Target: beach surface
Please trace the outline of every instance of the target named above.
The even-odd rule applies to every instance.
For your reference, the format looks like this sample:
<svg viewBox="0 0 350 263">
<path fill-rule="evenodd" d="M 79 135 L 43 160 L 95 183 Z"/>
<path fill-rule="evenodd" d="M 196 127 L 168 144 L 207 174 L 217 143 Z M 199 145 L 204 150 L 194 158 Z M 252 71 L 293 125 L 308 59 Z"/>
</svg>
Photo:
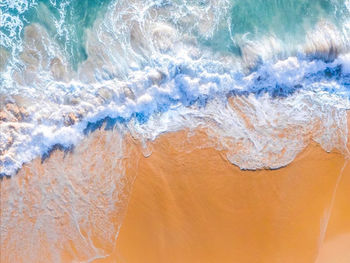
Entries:
<svg viewBox="0 0 350 263">
<path fill-rule="evenodd" d="M 350 258 L 349 248 L 350 240 L 350 199 L 348 192 L 350 185 L 350 166 L 339 153 L 326 153 L 318 145 L 311 145 L 304 150 L 291 165 L 277 170 L 243 171 L 228 162 L 222 152 L 211 149 L 196 149 L 196 144 L 206 135 L 198 134 L 187 143 L 185 149 L 194 149 L 189 152 L 179 151 L 188 136 L 183 132 L 160 137 L 155 144 L 153 153 L 149 158 L 140 160 L 137 178 L 134 184 L 126 215 L 117 241 L 115 256 L 122 262 L 313 262 L 348 262 Z"/>
<path fill-rule="evenodd" d="M 1 214 L 3 232 L 1 252 L 1 262 L 25 262 L 26 257 L 36 262 L 71 262 L 78 261 L 107 262 L 314 262 L 323 263 L 348 262 L 350 255 L 348 248 L 350 243 L 350 199 L 348 192 L 350 185 L 350 163 L 338 152 L 326 153 L 317 143 L 312 143 L 288 166 L 274 170 L 243 171 L 226 160 L 225 152 L 211 147 L 202 147 L 209 138 L 203 130 L 173 132 L 162 135 L 151 144 L 152 154 L 145 158 L 143 148 L 130 136 L 121 137 L 117 132 L 100 129 L 91 134 L 72 152 L 55 151 L 44 161 L 38 159 L 24 166 L 15 177 L 1 180 Z"/>
</svg>

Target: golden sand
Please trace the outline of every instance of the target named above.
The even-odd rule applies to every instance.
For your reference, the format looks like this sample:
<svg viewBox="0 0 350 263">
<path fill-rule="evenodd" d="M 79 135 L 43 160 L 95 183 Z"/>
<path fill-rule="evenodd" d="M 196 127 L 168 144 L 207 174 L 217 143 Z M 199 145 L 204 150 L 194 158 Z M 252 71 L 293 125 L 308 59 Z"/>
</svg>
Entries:
<svg viewBox="0 0 350 263">
<path fill-rule="evenodd" d="M 327 153 L 315 144 L 310 145 L 288 166 L 277 170 L 243 171 L 226 160 L 225 153 L 212 148 L 200 148 L 201 142 L 206 139 L 206 134 L 199 130 L 189 139 L 187 131 L 182 131 L 163 135 L 154 142 L 152 155 L 147 158 L 143 157 L 140 146 L 128 137 L 122 144 L 118 133 L 100 130 L 91 135 L 71 153 L 54 152 L 50 158 L 43 163 L 38 159 L 27 165 L 15 177 L 1 181 L 1 219 L 11 209 L 11 218 L 17 222 L 10 227 L 6 237 L 1 240 L 1 263 L 14 262 L 54 262 L 59 257 L 62 262 L 85 261 L 94 257 L 93 262 L 157 263 L 185 262 L 236 262 L 240 263 L 268 262 L 298 262 L 337 263 L 350 262 L 350 165 L 340 153 Z M 24 196 L 22 200 L 12 200 L 14 196 Z M 72 216 L 73 210 L 84 217 Z M 1 227 L 8 227 L 2 220 Z M 50 218 L 50 210 L 56 217 Z M 119 154 L 123 146 L 123 157 Z"/>
<path fill-rule="evenodd" d="M 243 171 L 227 162 L 223 154 L 213 149 L 195 149 L 188 153 L 178 150 L 177 144 L 182 144 L 187 138 L 183 131 L 175 134 L 165 135 L 158 139 L 154 146 L 153 154 L 147 159 L 140 159 L 137 178 L 133 187 L 127 213 L 118 238 L 114 257 L 122 262 L 314 262 L 320 252 L 326 256 L 331 248 L 326 247 L 329 242 L 341 243 L 336 247 L 343 257 L 350 259 L 350 252 L 343 248 L 344 240 L 350 241 L 349 236 L 343 236 L 339 242 L 333 241 L 341 235 L 350 234 L 350 196 L 346 195 L 350 185 L 350 167 L 339 153 L 325 153 L 319 146 L 311 145 L 288 167 L 272 171 Z M 192 149 L 202 134 L 193 137 L 185 148 Z M 327 227 L 338 228 L 328 234 Z M 332 260 L 323 262 L 335 263 L 334 257 L 330 256 Z"/>
</svg>

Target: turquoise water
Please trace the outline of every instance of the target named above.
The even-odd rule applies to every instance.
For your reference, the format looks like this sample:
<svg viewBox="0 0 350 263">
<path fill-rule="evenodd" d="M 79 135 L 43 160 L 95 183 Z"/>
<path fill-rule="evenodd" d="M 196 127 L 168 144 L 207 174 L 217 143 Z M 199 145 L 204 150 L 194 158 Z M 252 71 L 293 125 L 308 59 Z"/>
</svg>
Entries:
<svg viewBox="0 0 350 263">
<path fill-rule="evenodd" d="M 349 17 L 349 11 L 346 7 L 346 0 L 301 0 L 297 1 L 287 0 L 231 0 L 228 2 L 229 12 L 222 14 L 221 21 L 214 32 L 208 36 L 196 35 L 201 43 L 216 51 L 240 54 L 240 39 L 255 41 L 265 36 L 272 36 L 284 41 L 289 45 L 296 45 L 303 41 L 305 34 L 313 29 L 320 20 L 325 19 L 340 28 L 345 19 Z M 86 29 L 92 26 L 97 17 L 102 17 L 112 0 L 98 0 L 94 1 L 84 0 L 80 1 L 72 0 L 50 0 L 14 1 L 7 0 L 0 4 L 2 13 L 8 15 L 13 19 L 3 19 L 0 31 L 10 40 L 1 45 L 9 50 L 17 49 L 16 45 L 23 36 L 23 29 L 27 24 L 36 23 L 43 25 L 52 37 L 57 40 L 75 68 L 79 62 L 84 61 L 87 57 L 85 46 L 86 40 Z M 175 10 L 181 8 L 185 10 L 190 5 L 200 8 L 205 8 L 210 5 L 210 1 L 185 1 L 157 1 L 152 1 L 159 6 L 175 5 Z"/>
<path fill-rule="evenodd" d="M 231 1 L 232 3 L 229 13 L 217 30 L 211 38 L 202 40 L 204 44 L 213 48 L 219 51 L 240 53 L 239 43 L 242 38 L 246 40 L 256 41 L 265 36 L 273 36 L 289 45 L 296 45 L 303 42 L 306 34 L 314 29 L 319 21 L 326 20 L 332 23 L 340 30 L 344 21 L 348 19 L 350 15 L 349 10 L 345 7 L 346 1 L 338 0 L 297 0 L 248 0 L 244 1 Z"/>
<path fill-rule="evenodd" d="M 50 34 L 53 35 L 69 55 L 70 59 L 74 65 L 86 59 L 87 57 L 84 46 L 85 42 L 85 30 L 93 25 L 94 22 L 97 17 L 105 12 L 107 6 L 110 0 L 96 0 L 92 1 L 86 0 L 81 1 L 57 1 L 55 5 L 48 1 L 40 1 L 38 6 L 35 10 L 33 17 L 29 20 L 44 25 Z M 59 26 L 53 26 L 56 21 L 62 24 Z"/>
<path fill-rule="evenodd" d="M 234 34 L 274 34 L 279 37 L 285 37 L 289 35 L 295 36 L 304 33 L 315 25 L 322 18 L 326 18 L 332 22 L 336 22 L 339 18 L 339 13 L 338 8 L 342 6 L 337 4 L 331 0 L 300 0 L 296 1 L 292 0 L 251 0 L 249 1 L 239 1 L 235 3 L 231 10 L 231 29 Z"/>
<path fill-rule="evenodd" d="M 10 25 L 6 26 L 6 21 L 1 26 L 1 32 L 12 39 L 8 44 L 2 45 L 7 49 L 11 51 L 17 47 L 16 43 L 20 42 L 23 37 L 23 28 L 32 23 L 38 23 L 43 26 L 52 37 L 57 41 L 66 55 L 76 69 L 78 63 L 86 59 L 87 55 L 85 49 L 85 33 L 86 29 L 91 27 L 98 16 L 102 16 L 111 0 L 48 0 L 40 0 L 24 1 L 21 5 L 19 1 L 4 1 L 0 6 L 2 13 L 10 15 L 14 19 L 18 19 L 20 22 L 14 25 Z M 16 5 L 10 3 L 19 3 Z"/>
</svg>

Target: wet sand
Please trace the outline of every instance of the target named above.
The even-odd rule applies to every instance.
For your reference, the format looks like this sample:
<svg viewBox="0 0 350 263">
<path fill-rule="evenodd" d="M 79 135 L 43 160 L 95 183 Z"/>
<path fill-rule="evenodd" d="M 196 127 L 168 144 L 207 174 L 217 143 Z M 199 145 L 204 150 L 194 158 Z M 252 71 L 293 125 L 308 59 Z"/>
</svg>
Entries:
<svg viewBox="0 0 350 263">
<path fill-rule="evenodd" d="M 6 237 L 1 240 L 1 262 L 56 262 L 59 258 L 63 262 L 84 261 L 95 258 L 92 262 L 154 263 L 159 262 L 250 262 L 301 262 L 338 263 L 350 261 L 350 196 L 350 164 L 337 152 L 327 153 L 316 144 L 311 144 L 288 166 L 277 170 L 243 171 L 228 162 L 224 152 L 211 148 L 198 147 L 207 139 L 205 132 L 199 130 L 189 137 L 186 131 L 164 134 L 152 144 L 153 153 L 146 159 L 142 154 L 141 148 L 131 137 L 122 141 L 116 132 L 98 130 L 91 135 L 71 153 L 55 152 L 43 163 L 38 159 L 25 166 L 16 177 L 1 181 L 1 227 L 8 230 Z M 11 221 L 3 221 L 10 216 Z"/>
<path fill-rule="evenodd" d="M 1 208 L 0 212 L 1 224 L 1 234 L 0 263 L 27 262 L 41 263 L 56 262 L 85 262 L 110 254 L 113 249 L 126 209 L 130 190 L 136 173 L 126 177 L 123 169 L 127 168 L 130 173 L 135 166 L 131 144 L 126 150 L 123 139 L 118 133 L 98 130 L 86 138 L 80 145 L 75 148 L 73 153 L 66 153 L 56 150 L 44 162 L 39 158 L 24 166 L 17 175 L 8 179 L 4 178 L 1 182 Z"/>
</svg>

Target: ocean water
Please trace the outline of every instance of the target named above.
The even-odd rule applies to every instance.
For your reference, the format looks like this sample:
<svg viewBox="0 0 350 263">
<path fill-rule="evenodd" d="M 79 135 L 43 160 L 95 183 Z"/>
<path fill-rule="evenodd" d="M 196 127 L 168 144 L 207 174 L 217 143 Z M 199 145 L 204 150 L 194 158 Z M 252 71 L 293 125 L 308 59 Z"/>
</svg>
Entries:
<svg viewBox="0 0 350 263">
<path fill-rule="evenodd" d="M 145 145 L 162 133 L 187 128 L 206 126 L 218 139 L 218 147 L 223 147 L 230 151 L 230 144 L 240 141 L 250 150 L 229 155 L 232 162 L 244 169 L 275 168 L 288 164 L 305 146 L 304 137 L 309 135 L 327 150 L 337 149 L 344 152 L 346 143 L 346 111 L 349 107 L 350 59 L 348 54 L 350 30 L 349 1 L 227 1 L 121 1 L 1 1 L 1 103 L 2 107 L 1 138 L 1 174 L 12 176 L 24 164 L 37 157 L 47 155 L 54 146 L 71 149 L 89 133 L 106 120 L 123 125 L 122 133 L 135 132 Z M 254 120 L 252 130 L 248 128 L 230 107 L 228 97 L 243 101 L 239 107 L 249 120 Z M 303 126 L 295 132 L 299 135 L 281 139 L 276 135 L 280 130 L 292 129 Z M 323 129 L 313 130 L 315 123 Z M 264 160 L 267 153 L 274 157 Z M 212 120 L 206 124 L 205 118 Z"/>
<path fill-rule="evenodd" d="M 228 161 L 243 170 L 278 169 L 287 166 L 311 143 L 318 143 L 325 152 L 337 152 L 349 158 L 347 112 L 350 108 L 350 0 L 95 0 L 0 0 L 0 178 L 7 190 L 2 192 L 1 231 L 7 242 L 1 250 L 9 262 L 23 262 L 26 253 L 33 251 L 27 262 L 36 262 L 41 249 L 53 252 L 52 262 L 69 262 L 58 251 L 73 239 L 72 251 L 85 251 L 84 256 L 77 256 L 74 261 L 89 262 L 96 258 L 103 258 L 114 242 L 121 224 L 110 221 L 125 208 L 125 183 L 123 160 L 130 157 L 125 141 L 131 139 L 142 145 L 144 157 L 152 156 L 152 142 L 164 134 L 185 130 L 190 133 L 199 129 L 205 132 L 210 139 L 197 147 L 213 147 L 225 153 Z M 87 217 L 98 224 L 98 240 L 104 240 L 106 245 L 94 246 L 86 233 L 90 223 Z M 51 161 L 51 155 L 57 151 L 72 155 L 72 161 Z M 28 240 L 40 240 L 40 230 L 48 241 L 36 249 L 26 246 Z M 27 216 L 40 219 L 32 233 L 25 227 Z M 27 169 L 36 176 L 32 185 L 19 178 Z M 20 245 L 25 253 L 18 257 L 11 250 Z M 10 234 L 23 232 L 23 245 Z M 68 213 L 69 231 L 63 228 L 63 216 Z M 101 135 L 101 144 L 97 146 L 91 142 Z M 41 193 L 26 197 L 27 193 Z M 26 168 L 33 162 L 34 169 Z M 39 164 L 47 164 L 47 168 L 42 168 Z M 94 208 L 85 205 L 94 203 Z"/>
</svg>

